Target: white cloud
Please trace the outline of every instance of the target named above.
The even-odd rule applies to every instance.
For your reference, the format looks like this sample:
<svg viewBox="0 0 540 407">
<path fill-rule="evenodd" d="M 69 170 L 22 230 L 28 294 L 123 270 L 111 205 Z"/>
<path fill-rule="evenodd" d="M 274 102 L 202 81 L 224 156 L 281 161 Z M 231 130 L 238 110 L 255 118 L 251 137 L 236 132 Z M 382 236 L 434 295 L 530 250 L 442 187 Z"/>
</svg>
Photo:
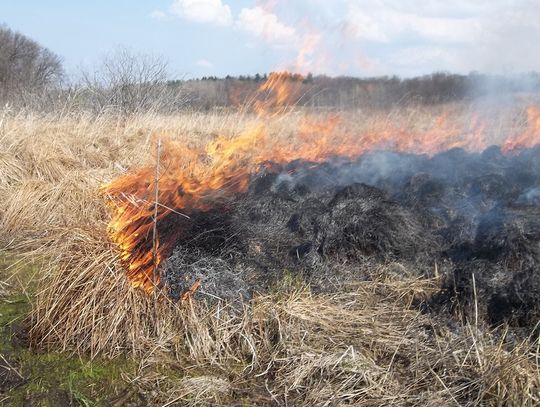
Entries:
<svg viewBox="0 0 540 407">
<path fill-rule="evenodd" d="M 171 12 L 179 16 L 196 22 L 213 24 L 223 26 L 231 25 L 233 20 L 230 7 L 226 4 L 223 4 L 221 0 L 175 0 L 171 7 Z"/>
<path fill-rule="evenodd" d="M 208 69 L 213 67 L 213 64 L 209 61 L 206 59 L 199 59 L 196 63 L 196 65 L 202 68 Z"/>
<path fill-rule="evenodd" d="M 344 21 L 346 32 L 359 39 L 378 42 L 388 42 L 389 39 L 384 22 L 382 19 L 372 16 L 360 9 L 356 8 L 352 8 L 348 13 Z"/>
<path fill-rule="evenodd" d="M 448 16 L 443 13 L 436 15 L 436 2 L 431 2 L 430 12 L 425 12 L 419 2 L 408 2 L 409 8 L 401 4 L 396 5 L 391 1 L 372 2 L 369 7 L 365 1 L 349 1 L 347 12 L 344 21 L 347 32 L 356 38 L 369 41 L 387 43 L 394 41 L 398 41 L 405 35 L 410 37 L 415 36 L 421 40 L 451 43 L 464 43 L 473 41 L 482 32 L 482 27 L 478 20 L 471 15 L 468 8 L 463 9 L 459 17 Z"/>
<path fill-rule="evenodd" d="M 251 8 L 246 8 L 242 9 L 236 22 L 236 27 L 260 38 L 270 44 L 277 45 L 284 45 L 296 42 L 296 30 L 280 21 L 276 15 L 258 6 Z"/>
<path fill-rule="evenodd" d="M 169 17 L 166 13 L 160 10 L 155 10 L 150 13 L 150 17 L 154 19 L 163 21 L 168 19 Z"/>
<path fill-rule="evenodd" d="M 475 41 L 482 33 L 483 28 L 479 22 L 472 18 L 460 18 L 462 19 L 439 17 L 425 17 L 409 14 L 402 17 L 402 28 L 417 34 L 421 37 L 428 40 L 446 43 L 469 43 Z"/>
<path fill-rule="evenodd" d="M 540 2 L 536 0 L 511 1 L 507 0 L 455 0 L 451 2 L 444 0 L 337 0 L 342 7 L 342 12 L 334 17 L 341 21 L 346 37 L 345 42 L 356 42 L 369 52 L 368 57 L 378 58 L 394 73 L 407 75 L 425 73 L 435 70 L 444 70 L 466 73 L 473 70 L 488 72 L 515 72 L 540 69 L 540 55 L 536 50 L 535 38 L 540 38 Z"/>
</svg>

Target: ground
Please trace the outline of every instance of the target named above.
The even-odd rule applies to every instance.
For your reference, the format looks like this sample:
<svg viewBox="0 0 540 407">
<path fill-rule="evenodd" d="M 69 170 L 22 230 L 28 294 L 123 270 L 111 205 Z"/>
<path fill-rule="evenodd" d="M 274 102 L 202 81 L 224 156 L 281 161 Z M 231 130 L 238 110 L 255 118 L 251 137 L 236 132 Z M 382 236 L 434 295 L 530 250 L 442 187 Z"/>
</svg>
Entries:
<svg viewBox="0 0 540 407">
<path fill-rule="evenodd" d="M 144 398 L 129 386 L 123 375 L 129 376 L 135 374 L 138 364 L 129 358 L 117 358 L 113 360 L 95 357 L 92 361 L 88 356 L 74 355 L 70 353 L 31 349 L 28 340 L 28 317 L 35 288 L 35 284 L 27 284 L 36 271 L 36 266 L 27 264 L 18 267 L 16 257 L 3 254 L 0 258 L 0 274 L 2 282 L 8 280 L 6 275 L 12 275 L 15 266 L 18 283 L 2 287 L 0 303 L 0 404 L 4 406 L 48 406 L 53 407 L 76 406 L 105 406 L 144 405 Z M 19 283 L 26 284 L 23 294 Z"/>
</svg>

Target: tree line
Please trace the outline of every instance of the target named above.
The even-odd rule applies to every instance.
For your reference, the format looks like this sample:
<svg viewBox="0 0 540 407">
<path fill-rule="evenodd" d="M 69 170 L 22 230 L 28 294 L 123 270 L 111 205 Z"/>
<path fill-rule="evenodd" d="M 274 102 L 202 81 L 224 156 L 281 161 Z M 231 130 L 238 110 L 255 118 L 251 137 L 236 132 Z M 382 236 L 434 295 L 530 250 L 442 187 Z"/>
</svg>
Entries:
<svg viewBox="0 0 540 407">
<path fill-rule="evenodd" d="M 480 97 L 507 95 L 520 92 L 540 93 L 540 75 L 534 72 L 510 77 L 472 73 L 465 75 L 440 72 L 413 78 L 400 78 L 396 76 L 387 76 L 370 78 L 317 76 L 309 75 L 291 80 L 302 81 L 302 86 L 297 102 L 300 106 L 324 108 L 362 108 L 366 107 L 385 108 L 398 105 L 419 104 L 435 104 L 474 99 Z M 188 81 L 171 83 L 178 86 L 182 85 L 189 94 L 192 104 L 204 109 L 210 109 L 217 106 L 224 107 L 240 105 L 249 100 L 267 76 L 265 73 L 252 76 L 205 77 Z"/>
</svg>

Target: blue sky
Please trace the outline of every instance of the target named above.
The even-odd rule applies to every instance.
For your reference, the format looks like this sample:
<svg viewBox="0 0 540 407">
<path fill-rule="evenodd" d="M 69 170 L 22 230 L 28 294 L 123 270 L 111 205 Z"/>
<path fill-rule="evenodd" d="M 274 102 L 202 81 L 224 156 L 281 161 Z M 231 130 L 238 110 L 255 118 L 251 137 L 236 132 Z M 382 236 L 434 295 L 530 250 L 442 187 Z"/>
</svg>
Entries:
<svg viewBox="0 0 540 407">
<path fill-rule="evenodd" d="M 253 1 L 249 0 L 96 0 L 92 1 L 42 0 L 0 0 L 0 22 L 33 38 L 63 57 L 68 72 L 74 74 L 81 66 L 92 67 L 105 55 L 121 45 L 137 52 L 162 55 L 169 60 L 172 76 L 180 77 L 218 76 L 261 73 L 281 69 L 337 75 L 345 74 L 361 76 L 390 75 L 412 76 L 439 71 L 467 73 L 474 70 L 483 72 L 512 73 L 540 70 L 540 0 L 453 0 L 288 0 Z"/>
</svg>

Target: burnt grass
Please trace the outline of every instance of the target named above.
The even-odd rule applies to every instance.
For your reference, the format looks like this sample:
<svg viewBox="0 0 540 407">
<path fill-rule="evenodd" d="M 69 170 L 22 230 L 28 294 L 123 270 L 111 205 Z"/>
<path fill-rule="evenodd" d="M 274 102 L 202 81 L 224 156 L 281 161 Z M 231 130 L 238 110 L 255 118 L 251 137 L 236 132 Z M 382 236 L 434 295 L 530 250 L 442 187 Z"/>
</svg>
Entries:
<svg viewBox="0 0 540 407">
<path fill-rule="evenodd" d="M 179 218 L 160 226 L 160 234 L 176 241 L 162 271 L 171 296 L 176 299 L 199 279 L 202 284 L 195 297 L 212 301 L 223 299 L 234 302 L 250 298 L 254 292 L 271 290 L 285 275 L 294 275 L 309 283 L 314 291 L 333 291 L 348 282 L 369 279 L 372 272 L 382 267 L 399 276 L 441 276 L 441 292 L 419 306 L 429 312 L 452 313 L 468 319 L 476 306 L 482 320 L 494 325 L 505 322 L 516 327 L 533 327 L 540 315 L 540 146 L 504 156 L 498 147 L 491 147 L 481 153 L 469 153 L 457 148 L 433 156 L 377 152 L 369 153 L 352 162 L 337 158 L 321 163 L 296 161 L 285 164 L 265 163 L 253 178 L 247 192 L 228 199 L 214 198 L 214 209 L 206 212 L 193 212 L 190 219 Z"/>
</svg>

